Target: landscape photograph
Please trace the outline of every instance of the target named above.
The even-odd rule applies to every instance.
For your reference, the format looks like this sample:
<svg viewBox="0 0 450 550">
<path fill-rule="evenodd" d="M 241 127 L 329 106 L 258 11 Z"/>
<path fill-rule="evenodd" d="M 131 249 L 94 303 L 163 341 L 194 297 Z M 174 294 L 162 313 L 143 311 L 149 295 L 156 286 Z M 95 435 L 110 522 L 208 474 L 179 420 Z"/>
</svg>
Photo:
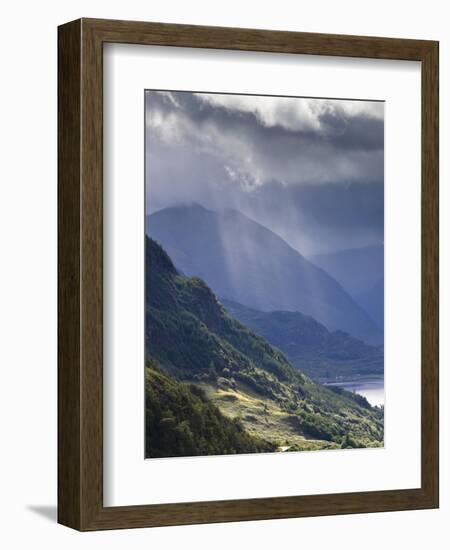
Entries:
<svg viewBox="0 0 450 550">
<path fill-rule="evenodd" d="M 145 458 L 157 458 L 378 448 L 384 444 L 384 102 L 361 99 L 339 99 L 145 90 Z"/>
</svg>

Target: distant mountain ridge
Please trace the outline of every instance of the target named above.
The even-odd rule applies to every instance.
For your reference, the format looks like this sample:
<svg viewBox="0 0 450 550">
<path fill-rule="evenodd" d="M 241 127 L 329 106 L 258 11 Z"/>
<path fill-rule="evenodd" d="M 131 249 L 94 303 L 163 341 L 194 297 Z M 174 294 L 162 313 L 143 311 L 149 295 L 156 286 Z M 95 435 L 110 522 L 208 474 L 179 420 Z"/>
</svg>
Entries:
<svg viewBox="0 0 450 550">
<path fill-rule="evenodd" d="M 263 311 L 299 311 L 316 319 L 331 330 L 343 330 L 369 343 L 381 343 L 382 332 L 368 315 L 332 277 L 309 261 L 273 232 L 235 210 L 216 212 L 197 205 L 166 208 L 147 217 L 146 224 L 147 234 L 162 244 L 180 271 L 189 276 L 197 276 L 203 278 L 216 294 L 255 309 Z"/>
<path fill-rule="evenodd" d="M 225 299 L 220 300 L 231 315 L 285 353 L 292 364 L 316 380 L 327 381 L 358 376 L 384 375 L 384 353 L 382 347 L 368 345 L 342 331 L 331 332 L 324 326 L 312 318 L 297 312 L 276 311 L 270 312 L 263 312 L 248 308 Z"/>
<path fill-rule="evenodd" d="M 353 295 L 363 292 L 374 285 L 383 277 L 384 267 L 384 248 L 383 244 L 376 244 L 363 247 L 345 249 L 323 254 L 312 255 L 308 257 L 314 264 L 324 269 L 349 291 Z"/>
<path fill-rule="evenodd" d="M 380 327 L 384 328 L 384 277 L 379 280 L 371 287 L 355 296 L 355 300 L 362 306 L 377 323 Z"/>
<path fill-rule="evenodd" d="M 315 264 L 325 270 L 340 283 L 343 287 L 370 316 L 380 328 L 384 328 L 384 245 L 380 244 L 365 247 L 342 250 L 333 253 L 309 256 L 309 259 Z"/>
</svg>

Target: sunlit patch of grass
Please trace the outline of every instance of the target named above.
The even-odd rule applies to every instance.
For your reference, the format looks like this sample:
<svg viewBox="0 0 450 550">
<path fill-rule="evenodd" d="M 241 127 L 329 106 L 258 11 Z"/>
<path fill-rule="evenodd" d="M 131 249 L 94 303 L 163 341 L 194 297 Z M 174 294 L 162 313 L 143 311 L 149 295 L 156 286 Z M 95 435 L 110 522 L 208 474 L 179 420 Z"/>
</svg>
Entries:
<svg viewBox="0 0 450 550">
<path fill-rule="evenodd" d="M 336 443 L 308 438 L 296 431 L 293 423 L 289 421 L 291 415 L 280 409 L 278 405 L 271 400 L 255 396 L 241 390 L 225 390 L 209 384 L 200 384 L 210 400 L 216 404 L 223 414 L 231 418 L 239 418 L 248 432 L 275 443 L 280 451 L 301 450 L 314 450 L 340 448 Z"/>
</svg>

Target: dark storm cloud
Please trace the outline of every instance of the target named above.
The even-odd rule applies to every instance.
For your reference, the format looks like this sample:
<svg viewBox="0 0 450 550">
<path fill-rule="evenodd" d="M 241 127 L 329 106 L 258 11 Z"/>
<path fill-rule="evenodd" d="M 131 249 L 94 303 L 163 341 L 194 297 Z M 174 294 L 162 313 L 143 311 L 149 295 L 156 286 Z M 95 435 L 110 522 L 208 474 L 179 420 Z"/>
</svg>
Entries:
<svg viewBox="0 0 450 550">
<path fill-rule="evenodd" d="M 384 147 L 384 121 L 379 119 L 375 119 L 360 115 L 352 117 L 350 121 L 340 116 L 325 114 L 321 118 L 324 124 L 330 128 L 333 128 L 334 132 L 332 138 L 334 147 L 341 149 L 365 151 L 382 151 Z"/>
<path fill-rule="evenodd" d="M 146 92 L 146 154 L 147 210 L 152 211 L 178 203 L 197 202 L 213 209 L 237 208 L 278 233 L 304 253 L 358 246 L 383 240 L 383 218 L 384 126 L 382 105 L 371 102 L 361 102 L 268 98 L 203 94 Z"/>
<path fill-rule="evenodd" d="M 335 182 L 331 184 L 315 185 L 283 186 L 276 181 L 260 188 L 243 208 L 250 216 L 262 221 L 290 244 L 307 255 L 319 252 L 324 252 L 348 248 L 353 248 L 383 242 L 384 236 L 384 186 L 378 182 L 368 182 L 363 185 Z"/>
</svg>

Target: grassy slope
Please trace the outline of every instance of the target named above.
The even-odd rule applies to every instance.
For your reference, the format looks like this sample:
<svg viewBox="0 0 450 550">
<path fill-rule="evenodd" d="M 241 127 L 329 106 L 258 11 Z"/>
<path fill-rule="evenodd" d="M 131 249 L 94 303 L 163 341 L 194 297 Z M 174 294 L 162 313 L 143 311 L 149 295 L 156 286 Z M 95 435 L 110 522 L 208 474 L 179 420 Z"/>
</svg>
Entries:
<svg viewBox="0 0 450 550">
<path fill-rule="evenodd" d="M 203 387 L 208 395 L 228 417 L 240 418 L 247 430 L 263 439 L 271 437 L 274 444 L 282 446 L 287 440 L 292 450 L 342 446 L 379 446 L 383 439 L 383 411 L 371 407 L 365 399 L 342 391 L 328 389 L 313 382 L 290 364 L 283 354 L 230 316 L 204 282 L 197 278 L 187 278 L 178 274 L 171 261 L 159 245 L 147 238 L 146 317 L 146 348 L 160 363 L 164 370 L 177 378 Z"/>
<path fill-rule="evenodd" d="M 201 389 L 190 384 L 178 382 L 163 372 L 155 360 L 149 359 L 147 363 L 145 384 L 146 392 L 146 458 L 153 458 L 175 456 L 214 455 L 243 453 L 268 452 L 275 450 L 274 445 L 254 435 L 247 433 L 239 419 L 232 419 L 222 414 L 217 406 L 209 400 Z"/>
</svg>

